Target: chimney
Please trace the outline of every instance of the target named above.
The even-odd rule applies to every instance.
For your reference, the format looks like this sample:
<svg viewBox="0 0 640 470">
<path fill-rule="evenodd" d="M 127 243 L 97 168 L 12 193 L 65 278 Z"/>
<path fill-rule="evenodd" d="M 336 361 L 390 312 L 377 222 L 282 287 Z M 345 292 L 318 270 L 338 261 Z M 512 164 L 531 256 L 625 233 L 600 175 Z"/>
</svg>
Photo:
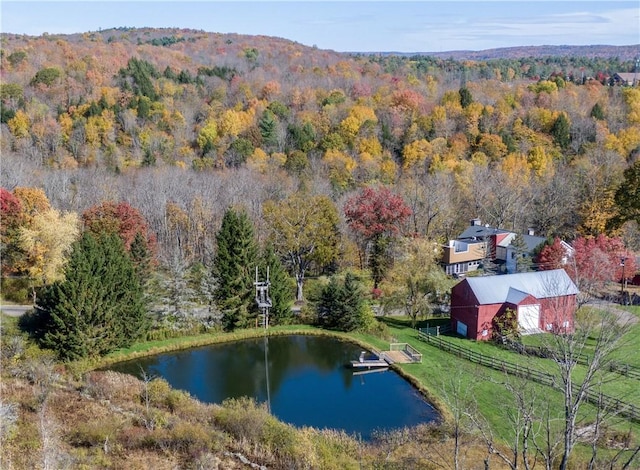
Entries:
<svg viewBox="0 0 640 470">
<path fill-rule="evenodd" d="M 481 224 L 481 220 L 478 218 L 473 218 L 475 219 L 471 219 L 470 224 L 472 226 L 480 226 Z"/>
<path fill-rule="evenodd" d="M 534 236 L 535 234 L 535 232 L 533 228 L 528 228 L 527 233 L 530 236 Z"/>
</svg>

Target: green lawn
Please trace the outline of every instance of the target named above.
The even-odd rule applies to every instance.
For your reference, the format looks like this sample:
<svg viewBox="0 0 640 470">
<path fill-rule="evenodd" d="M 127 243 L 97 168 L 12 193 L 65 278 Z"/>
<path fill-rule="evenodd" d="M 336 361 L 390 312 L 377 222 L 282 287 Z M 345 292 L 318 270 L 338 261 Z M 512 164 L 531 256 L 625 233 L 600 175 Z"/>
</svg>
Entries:
<svg viewBox="0 0 640 470">
<path fill-rule="evenodd" d="M 555 410 L 562 410 L 563 400 L 561 393 L 549 387 L 532 383 L 525 385 L 519 380 L 488 368 L 473 364 L 450 353 L 441 350 L 420 340 L 417 331 L 412 329 L 401 318 L 383 319 L 389 326 L 397 341 L 409 343 L 424 355 L 422 364 L 402 364 L 400 368 L 417 379 L 427 389 L 440 400 L 447 395 L 451 395 L 455 386 L 467 392 L 467 398 L 475 402 L 477 408 L 487 421 L 495 434 L 507 440 L 513 433 L 507 412 L 513 409 L 513 396 L 507 390 L 504 384 L 510 383 L 521 389 L 526 388 L 529 395 L 540 399 L 539 406 L 543 408 L 547 403 Z M 451 336 L 446 340 L 479 353 L 553 374 L 557 371 L 557 367 L 551 360 L 523 356 L 496 346 L 488 342 L 478 342 Z M 629 403 L 640 403 L 640 388 L 637 381 L 614 374 L 606 374 L 607 382 L 603 384 L 604 393 L 621 399 Z M 592 422 L 595 415 L 595 408 L 589 404 L 584 404 L 578 425 L 582 426 Z M 619 419 L 617 425 L 620 431 L 628 431 L 630 426 L 637 440 L 640 436 L 640 425 Z M 574 378 L 578 380 L 584 376 L 584 368 L 578 367 Z M 637 334 L 636 329 L 629 334 Z"/>
</svg>

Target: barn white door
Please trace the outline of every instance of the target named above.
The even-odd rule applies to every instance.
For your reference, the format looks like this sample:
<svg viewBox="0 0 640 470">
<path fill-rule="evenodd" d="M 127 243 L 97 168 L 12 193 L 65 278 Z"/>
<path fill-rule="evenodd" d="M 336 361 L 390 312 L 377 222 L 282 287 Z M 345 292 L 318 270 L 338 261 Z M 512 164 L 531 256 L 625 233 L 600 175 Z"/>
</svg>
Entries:
<svg viewBox="0 0 640 470">
<path fill-rule="evenodd" d="M 534 330 L 539 330 L 540 312 L 540 305 L 523 305 L 518 307 L 518 323 L 519 329 L 523 331 Z"/>
</svg>

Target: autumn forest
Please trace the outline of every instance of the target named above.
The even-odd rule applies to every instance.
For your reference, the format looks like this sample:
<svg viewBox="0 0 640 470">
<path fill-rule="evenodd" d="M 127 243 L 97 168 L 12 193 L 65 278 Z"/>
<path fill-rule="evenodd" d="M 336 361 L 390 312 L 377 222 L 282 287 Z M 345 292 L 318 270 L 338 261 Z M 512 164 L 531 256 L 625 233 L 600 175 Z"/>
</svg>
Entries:
<svg viewBox="0 0 640 470">
<path fill-rule="evenodd" d="M 424 57 L 347 56 L 274 38 L 214 34 L 185 30 L 129 30 L 125 28 L 70 36 L 2 36 L 2 186 L 11 191 L 17 188 L 41 188 L 50 207 L 60 212 L 58 222 L 107 201 L 128 203 L 142 214 L 165 260 L 178 251 L 184 259 L 206 263 L 214 250 L 213 238 L 227 206 L 244 205 L 261 238 L 269 235 L 262 213 L 265 201 L 281 201 L 297 191 L 330 197 L 340 212 L 348 195 L 368 185 L 387 185 L 404 198 L 412 212 L 402 231 L 439 241 L 455 236 L 474 216 L 493 226 L 520 231 L 532 226 L 542 236 L 561 236 L 570 240 L 580 235 L 621 234 L 637 249 L 636 227 L 619 219 L 614 195 L 624 180 L 623 172 L 635 162 L 640 142 L 640 92 L 637 88 L 610 86 L 614 73 L 634 71 L 633 48 L 613 48 L 625 57 L 533 57 L 470 61 Z M 341 221 L 343 264 L 358 263 L 348 245 L 357 242 Z"/>
</svg>

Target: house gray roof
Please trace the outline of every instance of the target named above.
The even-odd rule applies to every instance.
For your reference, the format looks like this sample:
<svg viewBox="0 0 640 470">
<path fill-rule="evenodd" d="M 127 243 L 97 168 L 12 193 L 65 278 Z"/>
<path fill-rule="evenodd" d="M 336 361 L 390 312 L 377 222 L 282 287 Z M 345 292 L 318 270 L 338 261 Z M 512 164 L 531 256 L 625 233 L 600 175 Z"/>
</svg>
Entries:
<svg viewBox="0 0 640 470">
<path fill-rule="evenodd" d="M 516 304 L 529 294 L 538 299 L 577 294 L 579 293 L 578 289 L 571 279 L 563 269 L 490 276 L 470 277 L 465 279 L 471 289 L 481 305 L 509 302 Z"/>
<path fill-rule="evenodd" d="M 533 235 L 523 234 L 522 236 L 524 240 L 527 247 L 528 252 L 531 253 L 541 244 L 546 242 L 546 238 Z"/>
<path fill-rule="evenodd" d="M 458 239 L 465 239 L 480 238 L 496 234 L 503 233 L 511 233 L 510 231 L 481 225 L 473 225 L 467 227 L 458 237 Z"/>
</svg>

